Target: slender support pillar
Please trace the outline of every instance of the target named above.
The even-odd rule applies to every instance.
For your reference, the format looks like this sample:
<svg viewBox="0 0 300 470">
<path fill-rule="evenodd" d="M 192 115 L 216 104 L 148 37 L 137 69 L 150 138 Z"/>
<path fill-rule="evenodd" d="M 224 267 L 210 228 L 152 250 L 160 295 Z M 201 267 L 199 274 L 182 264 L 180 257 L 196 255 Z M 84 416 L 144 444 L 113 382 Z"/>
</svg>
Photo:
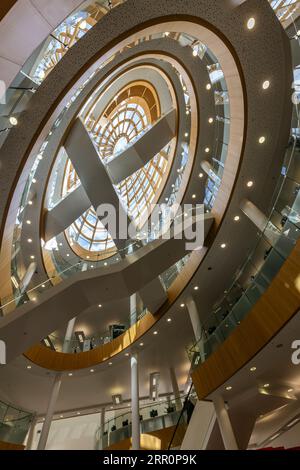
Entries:
<svg viewBox="0 0 300 470">
<path fill-rule="evenodd" d="M 139 405 L 139 390 L 138 367 L 138 357 L 136 353 L 131 356 L 131 395 L 132 417 L 132 450 L 140 450 L 140 428 Z"/>
<path fill-rule="evenodd" d="M 198 343 L 198 346 L 201 359 L 202 363 L 205 359 L 204 344 L 205 336 L 204 331 L 203 331 L 197 306 L 193 298 L 191 296 L 186 302 L 187 309 L 190 317 L 190 319 L 194 333 L 195 339 Z"/>
<path fill-rule="evenodd" d="M 214 405 L 219 426 L 223 441 L 225 450 L 238 450 L 238 446 L 231 423 L 228 412 L 225 405 L 224 401 L 221 395 L 220 395 L 213 399 Z"/>
<path fill-rule="evenodd" d="M 137 320 L 137 293 L 135 293 L 130 296 L 130 324 L 131 326 L 135 324 Z"/>
<path fill-rule="evenodd" d="M 37 450 L 45 450 L 52 420 L 56 403 L 59 393 L 62 379 L 61 373 L 58 373 L 55 378 L 54 381 L 49 402 L 45 419 L 42 429 L 38 445 Z"/>
<path fill-rule="evenodd" d="M 280 232 L 276 226 L 270 222 L 263 212 L 254 205 L 251 201 L 247 200 L 243 200 L 240 206 L 242 211 L 261 232 L 265 232 L 265 235 L 268 239 L 272 245 L 277 241 L 280 235 Z"/>
<path fill-rule="evenodd" d="M 69 353 L 71 349 L 70 347 L 73 333 L 76 320 L 76 316 L 75 318 L 71 319 L 68 323 L 65 335 L 63 346 L 63 353 Z"/>
<path fill-rule="evenodd" d="M 173 392 L 175 399 L 175 403 L 176 409 L 177 411 L 181 410 L 182 406 L 182 405 L 180 397 L 180 393 L 176 375 L 175 371 L 173 367 L 171 367 L 170 370 L 170 375 L 172 386 Z"/>
<path fill-rule="evenodd" d="M 34 437 L 34 433 L 37 422 L 37 417 L 35 416 L 32 421 L 29 431 L 27 440 L 26 445 L 26 450 L 31 450 Z"/>
<path fill-rule="evenodd" d="M 100 417 L 100 435 L 99 450 L 103 450 L 105 447 L 105 445 L 103 445 L 103 436 L 105 429 L 105 407 L 102 407 Z"/>
</svg>

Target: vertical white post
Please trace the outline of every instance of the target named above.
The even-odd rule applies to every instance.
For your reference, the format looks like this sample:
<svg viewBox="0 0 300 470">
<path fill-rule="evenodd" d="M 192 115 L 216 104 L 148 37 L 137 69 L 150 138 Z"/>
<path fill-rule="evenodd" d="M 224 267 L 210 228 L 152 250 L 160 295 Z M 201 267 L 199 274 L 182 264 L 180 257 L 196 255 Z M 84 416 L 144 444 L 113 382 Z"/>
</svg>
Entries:
<svg viewBox="0 0 300 470">
<path fill-rule="evenodd" d="M 205 338 L 204 331 L 202 331 L 202 327 L 199 314 L 196 303 L 192 297 L 190 297 L 186 302 L 187 309 L 189 314 L 195 338 L 195 339 L 198 343 L 199 351 L 202 363 L 205 359 L 204 346 L 204 340 Z"/>
<path fill-rule="evenodd" d="M 214 405 L 219 426 L 225 448 L 225 450 L 238 450 L 238 446 L 237 443 L 232 426 L 227 409 L 226 408 L 222 395 L 220 395 L 213 399 Z"/>
<path fill-rule="evenodd" d="M 38 445 L 37 450 L 44 450 L 46 446 L 48 437 L 53 416 L 56 403 L 59 393 L 61 385 L 61 373 L 58 373 L 55 378 L 54 381 L 49 401 L 46 415 L 44 423 L 42 429 Z"/>
<path fill-rule="evenodd" d="M 70 347 L 73 333 L 76 320 L 76 316 L 75 318 L 71 319 L 68 323 L 65 335 L 63 346 L 63 353 L 68 353 L 71 351 Z"/>
<path fill-rule="evenodd" d="M 132 418 L 132 450 L 140 450 L 140 428 L 139 405 L 139 389 L 138 366 L 138 357 L 135 352 L 131 357 L 131 396 Z"/>
<path fill-rule="evenodd" d="M 37 422 L 37 417 L 35 416 L 32 421 L 31 424 L 29 431 L 27 440 L 26 445 L 26 450 L 31 450 L 34 437 L 34 433 Z"/>
<path fill-rule="evenodd" d="M 180 397 L 180 393 L 176 375 L 175 371 L 173 367 L 171 367 L 170 370 L 170 375 L 172 386 L 173 392 L 175 399 L 175 403 L 176 409 L 177 411 L 181 410 L 182 406 L 182 405 Z"/>
<path fill-rule="evenodd" d="M 137 294 L 135 293 L 130 296 L 130 324 L 131 326 L 135 324 L 137 320 Z"/>
</svg>

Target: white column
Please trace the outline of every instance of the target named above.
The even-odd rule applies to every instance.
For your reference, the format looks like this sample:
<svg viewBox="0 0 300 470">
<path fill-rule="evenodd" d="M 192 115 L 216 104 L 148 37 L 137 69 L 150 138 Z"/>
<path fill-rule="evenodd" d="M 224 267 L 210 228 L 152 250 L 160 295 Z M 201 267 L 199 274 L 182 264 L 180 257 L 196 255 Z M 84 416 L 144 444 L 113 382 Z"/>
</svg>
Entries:
<svg viewBox="0 0 300 470">
<path fill-rule="evenodd" d="M 45 419 L 42 429 L 38 445 L 37 450 L 44 450 L 46 446 L 48 437 L 53 416 L 56 403 L 59 393 L 61 385 L 61 373 L 58 373 L 55 378 L 52 389 Z"/>
<path fill-rule="evenodd" d="M 74 329 L 75 324 L 76 320 L 76 316 L 75 318 L 71 319 L 68 323 L 65 335 L 62 352 L 65 353 L 69 353 L 71 350 L 70 346 Z"/>
<path fill-rule="evenodd" d="M 135 293 L 130 296 L 130 324 L 131 326 L 135 324 L 137 320 L 137 293 Z"/>
<path fill-rule="evenodd" d="M 200 317 L 197 306 L 193 298 L 191 297 L 187 299 L 186 304 L 192 326 L 194 333 L 195 339 L 198 343 L 199 351 L 202 363 L 205 359 L 204 348 L 204 345 L 205 335 L 201 324 Z"/>
<path fill-rule="evenodd" d="M 224 444 L 225 450 L 238 450 L 238 446 L 231 423 L 228 412 L 227 410 L 222 396 L 218 395 L 213 401 L 220 430 Z"/>
<path fill-rule="evenodd" d="M 132 418 L 132 450 L 140 450 L 140 427 L 139 404 L 139 389 L 138 366 L 138 357 L 135 352 L 131 357 L 131 396 Z"/>
<path fill-rule="evenodd" d="M 26 450 L 31 450 L 32 445 L 33 441 L 35 428 L 37 423 L 37 416 L 35 416 L 32 421 L 29 431 L 28 436 L 26 443 Z"/>
<path fill-rule="evenodd" d="M 170 370 L 170 375 L 173 392 L 175 399 L 175 403 L 176 409 L 177 411 L 181 410 L 182 406 L 181 400 L 180 397 L 180 393 L 176 375 L 175 371 L 173 367 L 171 367 Z"/>
<path fill-rule="evenodd" d="M 105 407 L 102 407 L 100 417 L 100 440 L 99 445 L 100 443 L 99 450 L 103 450 L 104 447 L 103 442 L 103 434 L 105 430 Z"/>
<path fill-rule="evenodd" d="M 263 212 L 254 205 L 251 201 L 247 200 L 243 200 L 240 206 L 242 211 L 261 232 L 265 232 L 265 236 L 269 239 L 270 243 L 273 244 L 277 241 L 280 235 L 279 229 L 271 222 L 268 219 Z"/>
</svg>

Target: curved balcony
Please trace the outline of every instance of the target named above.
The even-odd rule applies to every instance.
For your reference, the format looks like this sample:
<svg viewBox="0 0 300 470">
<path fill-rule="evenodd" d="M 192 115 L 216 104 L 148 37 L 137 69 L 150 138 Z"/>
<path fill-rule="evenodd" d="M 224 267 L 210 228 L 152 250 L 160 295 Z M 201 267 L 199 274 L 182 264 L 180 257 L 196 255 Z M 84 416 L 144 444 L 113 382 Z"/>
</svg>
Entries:
<svg viewBox="0 0 300 470">
<path fill-rule="evenodd" d="M 176 399 L 160 400 L 139 408 L 140 418 L 141 442 L 142 449 L 152 449 L 161 450 L 174 447 L 178 447 L 181 443 L 188 423 L 188 418 L 185 413 L 182 417 L 182 410 L 188 397 L 191 401 L 195 399 L 195 393 L 187 395 L 182 395 Z M 98 429 L 96 433 L 96 449 L 108 450 L 130 449 L 132 432 L 131 425 L 131 411 L 127 411 L 111 419 Z M 180 426 L 177 425 L 180 418 Z"/>
<path fill-rule="evenodd" d="M 298 125 L 293 124 L 290 139 L 272 209 L 255 247 L 225 292 L 224 298 L 218 304 L 211 314 L 208 321 L 202 325 L 201 337 L 188 350 L 193 370 L 193 379 L 199 398 L 203 398 L 227 380 L 235 372 L 252 358 L 285 324 L 300 309 L 300 286 L 299 282 L 300 262 L 300 163 L 298 105 L 294 108 L 294 117 Z M 216 371 L 211 375 L 211 380 L 199 383 L 208 369 Z M 222 367 L 218 368 L 219 361 L 222 361 Z M 237 353 L 232 357 L 233 349 Z"/>
</svg>

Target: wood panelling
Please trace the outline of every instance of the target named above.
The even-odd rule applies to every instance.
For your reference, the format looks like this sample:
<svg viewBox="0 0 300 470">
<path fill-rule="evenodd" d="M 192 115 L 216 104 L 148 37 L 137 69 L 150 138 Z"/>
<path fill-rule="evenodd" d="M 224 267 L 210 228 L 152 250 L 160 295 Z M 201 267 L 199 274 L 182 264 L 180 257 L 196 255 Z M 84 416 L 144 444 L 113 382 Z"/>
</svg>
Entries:
<svg viewBox="0 0 300 470">
<path fill-rule="evenodd" d="M 25 446 L 24 445 L 9 443 L 1 441 L 0 442 L 0 450 L 25 450 Z"/>
<path fill-rule="evenodd" d="M 159 315 L 154 317 L 151 313 L 147 313 L 143 318 L 130 328 L 122 335 L 110 342 L 92 350 L 85 352 L 74 354 L 67 354 L 54 351 L 40 344 L 37 345 L 28 350 L 24 355 L 32 362 L 40 366 L 51 370 L 60 371 L 75 370 L 87 368 L 101 363 L 111 358 L 117 354 L 123 351 L 130 346 L 151 328 L 160 317 Z"/>
<path fill-rule="evenodd" d="M 300 309 L 300 239 L 293 251 L 269 287 L 242 322 L 208 359 L 193 372 L 192 377 L 199 400 L 206 397 L 224 383 L 258 353 Z"/>
<path fill-rule="evenodd" d="M 17 1 L 18 0 L 1 0 L 0 7 L 0 21 L 2 20 L 9 11 L 14 5 Z"/>
</svg>

